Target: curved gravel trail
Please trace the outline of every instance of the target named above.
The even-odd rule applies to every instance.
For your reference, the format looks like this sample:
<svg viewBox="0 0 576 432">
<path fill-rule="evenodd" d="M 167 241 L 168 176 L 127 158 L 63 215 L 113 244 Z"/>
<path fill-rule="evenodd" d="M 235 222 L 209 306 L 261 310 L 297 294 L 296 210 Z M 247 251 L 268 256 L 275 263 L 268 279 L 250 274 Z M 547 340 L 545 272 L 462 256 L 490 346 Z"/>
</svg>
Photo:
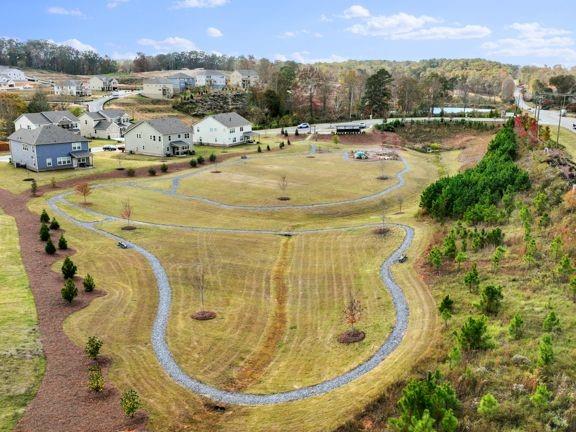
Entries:
<svg viewBox="0 0 576 432">
<path fill-rule="evenodd" d="M 290 391 L 265 394 L 254 394 L 239 392 L 226 391 L 204 383 L 186 374 L 176 362 L 167 344 L 166 335 L 170 315 L 172 292 L 168 276 L 159 259 L 148 250 L 117 235 L 108 232 L 98 227 L 96 222 L 86 222 L 76 219 L 59 208 L 57 204 L 61 202 L 80 208 L 63 199 L 69 192 L 52 197 L 47 201 L 50 208 L 61 217 L 80 227 L 92 231 L 116 241 L 122 241 L 145 258 L 149 262 L 156 280 L 159 296 L 158 310 L 153 325 L 151 340 L 157 359 L 163 369 L 178 383 L 189 390 L 217 402 L 236 405 L 269 405 L 290 402 L 324 394 L 343 386 L 371 371 L 384 361 L 401 343 L 407 331 L 409 315 L 409 307 L 404 293 L 393 277 L 391 270 L 392 265 L 397 262 L 400 256 L 406 253 L 414 238 L 414 230 L 409 226 L 401 224 L 387 224 L 404 230 L 405 234 L 403 242 L 386 260 L 382 265 L 380 271 L 381 278 L 391 296 L 396 312 L 396 320 L 393 330 L 374 354 L 367 360 L 345 373 L 317 384 Z M 286 235 L 292 235 L 350 229 L 373 226 L 369 224 L 358 226 L 308 230 L 293 232 L 266 230 L 244 230 L 205 228 L 158 224 L 138 222 L 145 225 L 160 227 L 174 227 L 193 230 Z M 398 183 L 377 194 L 387 193 L 404 185 L 403 174 L 409 171 L 409 165 L 404 161 L 404 169 L 397 174 Z M 120 218 L 100 214 L 91 210 L 81 208 L 89 213 L 104 217 L 109 222 Z M 299 208 L 314 208 L 318 206 L 335 205 L 331 204 L 307 205 Z M 362 197 L 348 202 L 357 202 L 372 198 Z M 179 180 L 175 177 L 172 190 L 178 189 L 175 186 Z M 211 203 L 219 207 L 228 205 L 220 203 Z M 254 206 L 255 209 L 270 208 Z"/>
</svg>

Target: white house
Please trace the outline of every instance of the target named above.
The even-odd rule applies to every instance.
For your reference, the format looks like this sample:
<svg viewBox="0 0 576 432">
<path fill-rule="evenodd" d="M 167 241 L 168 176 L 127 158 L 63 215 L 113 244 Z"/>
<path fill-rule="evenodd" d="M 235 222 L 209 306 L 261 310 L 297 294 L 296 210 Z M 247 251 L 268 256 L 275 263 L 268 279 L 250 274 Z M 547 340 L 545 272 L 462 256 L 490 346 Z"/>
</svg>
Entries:
<svg viewBox="0 0 576 432">
<path fill-rule="evenodd" d="M 48 112 L 32 113 L 26 113 L 19 116 L 15 121 L 15 130 L 24 129 L 33 130 L 42 126 L 53 125 L 75 132 L 79 132 L 79 119 L 70 112 L 68 111 L 46 111 Z"/>
<path fill-rule="evenodd" d="M 244 89 L 248 89 L 258 84 L 259 80 L 259 76 L 257 72 L 253 70 L 238 70 L 231 73 L 229 82 L 231 86 Z"/>
<path fill-rule="evenodd" d="M 224 71 L 210 70 L 200 69 L 195 72 L 196 87 L 200 87 L 204 86 L 216 89 L 222 89 L 226 87 L 228 80 L 227 75 Z"/>
<path fill-rule="evenodd" d="M 91 96 L 91 91 L 89 86 L 87 83 L 77 80 L 67 80 L 54 84 L 54 94 L 58 95 L 75 96 Z"/>
<path fill-rule="evenodd" d="M 123 134 L 130 125 L 130 118 L 126 111 L 114 109 L 106 109 L 96 112 L 86 112 L 79 117 L 79 125 L 81 135 L 87 138 L 116 139 L 121 138 Z"/>
<path fill-rule="evenodd" d="M 112 77 L 98 75 L 96 76 L 92 76 L 89 81 L 89 87 L 91 91 L 113 91 L 118 89 L 119 82 L 116 78 Z"/>
<path fill-rule="evenodd" d="M 228 147 L 250 142 L 256 134 L 252 130 L 252 124 L 246 119 L 234 112 L 212 115 L 207 117 L 194 126 L 194 144 L 207 145 Z"/>
<path fill-rule="evenodd" d="M 171 99 L 174 95 L 179 93 L 180 89 L 179 84 L 175 83 L 175 82 L 165 78 L 153 78 L 148 80 L 144 81 L 143 86 L 143 90 L 142 95 L 149 98 L 156 99 Z"/>
<path fill-rule="evenodd" d="M 16 87 L 15 81 L 7 75 L 1 74 L 0 75 L 0 90 L 4 90 L 13 89 Z"/>
<path fill-rule="evenodd" d="M 25 73 L 18 69 L 5 66 L 0 66 L 0 73 L 1 75 L 5 75 L 14 81 L 27 81 L 27 77 L 26 77 Z"/>
<path fill-rule="evenodd" d="M 124 133 L 125 143 L 125 150 L 130 153 L 164 157 L 165 156 L 175 156 L 186 155 L 193 148 L 192 137 L 192 128 L 188 126 L 180 120 L 176 118 L 161 118 L 139 122 L 131 127 Z"/>
</svg>

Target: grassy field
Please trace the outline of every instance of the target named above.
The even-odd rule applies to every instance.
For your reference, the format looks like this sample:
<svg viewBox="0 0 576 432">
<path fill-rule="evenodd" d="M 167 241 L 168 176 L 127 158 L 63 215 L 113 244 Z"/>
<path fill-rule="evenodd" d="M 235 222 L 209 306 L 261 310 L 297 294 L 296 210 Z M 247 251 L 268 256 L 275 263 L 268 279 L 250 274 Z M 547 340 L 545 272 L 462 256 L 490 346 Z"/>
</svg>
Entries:
<svg viewBox="0 0 576 432">
<path fill-rule="evenodd" d="M 575 161 L 576 159 L 576 133 L 567 130 L 561 127 L 560 134 L 560 144 L 565 146 L 566 150 Z M 556 138 L 556 134 L 554 131 L 552 134 L 552 139 L 555 140 Z"/>
<path fill-rule="evenodd" d="M 0 268 L 0 335 L 0 404 L 0 430 L 9 432 L 23 414 L 27 403 L 34 397 L 44 372 L 44 359 L 37 329 L 37 317 L 33 298 L 29 288 L 28 281 L 19 253 L 18 234 L 16 225 L 13 218 L 5 215 L 0 212 L 0 241 L 2 245 L 0 249 L 0 260 L 3 264 Z"/>
<path fill-rule="evenodd" d="M 115 99 L 105 105 L 105 109 L 121 109 L 127 112 L 134 121 L 139 121 L 153 119 L 163 117 L 176 117 L 188 124 L 191 124 L 198 120 L 177 111 L 172 108 L 173 101 L 169 100 L 157 100 L 138 95 Z"/>
</svg>

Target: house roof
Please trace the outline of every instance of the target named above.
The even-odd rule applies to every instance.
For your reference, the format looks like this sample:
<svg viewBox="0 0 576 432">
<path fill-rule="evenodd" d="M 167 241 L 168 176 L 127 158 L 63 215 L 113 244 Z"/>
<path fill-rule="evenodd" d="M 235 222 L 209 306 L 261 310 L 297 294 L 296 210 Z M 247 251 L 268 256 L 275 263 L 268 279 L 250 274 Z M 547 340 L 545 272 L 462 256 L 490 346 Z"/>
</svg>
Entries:
<svg viewBox="0 0 576 432">
<path fill-rule="evenodd" d="M 207 70 L 203 69 L 205 70 L 200 70 L 196 73 L 199 75 L 217 75 L 226 76 L 227 74 L 227 72 L 218 70 Z"/>
<path fill-rule="evenodd" d="M 106 130 L 114 123 L 107 120 L 102 120 L 98 122 L 95 127 L 95 130 Z"/>
<path fill-rule="evenodd" d="M 78 142 L 88 142 L 89 140 L 77 134 L 70 131 L 54 125 L 46 125 L 33 129 L 20 129 L 9 136 L 10 140 L 16 141 L 31 145 L 45 145 Z"/>
<path fill-rule="evenodd" d="M 223 125 L 227 127 L 236 127 L 243 126 L 252 124 L 248 120 L 244 118 L 235 112 L 230 112 L 228 113 L 224 113 L 216 114 L 209 117 L 211 117 Z"/>
<path fill-rule="evenodd" d="M 191 145 L 190 144 L 183 141 L 174 141 L 170 143 L 170 146 L 174 147 L 179 148 L 187 146 Z"/>
<path fill-rule="evenodd" d="M 114 77 L 110 77 L 101 75 L 96 75 L 91 78 L 97 78 L 101 80 L 102 82 L 106 83 L 115 79 Z"/>
<path fill-rule="evenodd" d="M 239 73 L 244 77 L 258 77 L 258 73 L 254 70 L 244 69 L 240 70 L 235 71 Z"/>
<path fill-rule="evenodd" d="M 86 112 L 85 115 L 87 115 L 94 120 L 98 120 L 115 119 L 126 115 L 126 111 L 119 109 L 107 109 L 94 112 Z"/>
<path fill-rule="evenodd" d="M 58 83 L 61 86 L 70 86 L 68 87 L 77 86 L 75 87 L 82 86 L 84 83 L 82 81 L 76 80 L 65 80 Z"/>
<path fill-rule="evenodd" d="M 166 118 L 161 118 L 143 121 L 139 122 L 132 126 L 127 129 L 126 133 L 130 132 L 138 127 L 142 124 L 147 123 L 152 127 L 158 132 L 163 135 L 179 133 L 192 133 L 192 128 L 184 123 L 180 120 L 171 116 Z"/>
<path fill-rule="evenodd" d="M 165 78 L 150 78 L 152 79 L 145 80 L 143 84 L 145 85 L 148 84 L 161 84 L 172 85 L 172 82 Z"/>
<path fill-rule="evenodd" d="M 59 122 L 63 119 L 67 119 L 71 122 L 78 122 L 78 118 L 68 111 L 47 111 L 49 112 L 31 113 L 26 113 L 21 116 L 26 118 L 32 123 L 36 125 L 43 125 L 54 124 Z"/>
<path fill-rule="evenodd" d="M 174 74 L 167 77 L 167 79 L 195 79 L 192 76 L 181 72 Z"/>
</svg>

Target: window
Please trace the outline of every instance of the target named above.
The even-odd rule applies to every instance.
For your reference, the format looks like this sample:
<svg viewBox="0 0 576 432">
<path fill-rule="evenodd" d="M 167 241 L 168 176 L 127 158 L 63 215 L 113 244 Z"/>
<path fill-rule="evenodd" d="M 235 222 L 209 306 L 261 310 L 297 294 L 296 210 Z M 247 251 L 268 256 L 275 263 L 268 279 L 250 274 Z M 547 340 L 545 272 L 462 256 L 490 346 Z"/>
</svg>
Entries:
<svg viewBox="0 0 576 432">
<path fill-rule="evenodd" d="M 178 138 L 180 139 L 181 138 L 181 134 L 178 134 Z"/>
<path fill-rule="evenodd" d="M 237 138 L 235 136 L 233 139 L 234 144 L 235 143 L 237 142 Z"/>
<path fill-rule="evenodd" d="M 153 136 L 153 141 L 156 141 L 156 136 Z"/>
<path fill-rule="evenodd" d="M 200 128 L 198 126 L 197 131 L 198 132 L 200 132 Z"/>
<path fill-rule="evenodd" d="M 72 151 L 78 151 L 82 150 L 82 144 L 80 143 L 73 143 L 72 146 Z"/>
<path fill-rule="evenodd" d="M 85 121 L 85 125 L 89 124 L 88 123 L 86 119 Z"/>
<path fill-rule="evenodd" d="M 232 134 L 233 133 L 235 133 L 235 129 L 233 128 L 228 131 Z"/>
<path fill-rule="evenodd" d="M 47 158 L 46 161 L 46 166 L 48 167 L 52 167 L 52 160 L 51 158 Z"/>
<path fill-rule="evenodd" d="M 244 128 L 242 127 L 240 127 L 240 132 L 243 132 Z"/>
<path fill-rule="evenodd" d="M 184 137 L 186 138 L 190 138 L 190 134 L 189 133 L 185 133 Z"/>
<path fill-rule="evenodd" d="M 168 140 L 171 141 L 171 136 L 168 136 Z"/>
<path fill-rule="evenodd" d="M 69 165 L 71 164 L 71 157 L 67 156 L 65 157 L 58 157 L 57 160 L 57 164 L 58 166 Z"/>
<path fill-rule="evenodd" d="M 28 151 L 28 146 L 24 145 L 23 145 L 22 149 L 24 150 L 22 151 Z"/>
<path fill-rule="evenodd" d="M 163 141 L 162 140 L 162 136 L 159 136 L 158 139 L 159 142 Z"/>
</svg>

